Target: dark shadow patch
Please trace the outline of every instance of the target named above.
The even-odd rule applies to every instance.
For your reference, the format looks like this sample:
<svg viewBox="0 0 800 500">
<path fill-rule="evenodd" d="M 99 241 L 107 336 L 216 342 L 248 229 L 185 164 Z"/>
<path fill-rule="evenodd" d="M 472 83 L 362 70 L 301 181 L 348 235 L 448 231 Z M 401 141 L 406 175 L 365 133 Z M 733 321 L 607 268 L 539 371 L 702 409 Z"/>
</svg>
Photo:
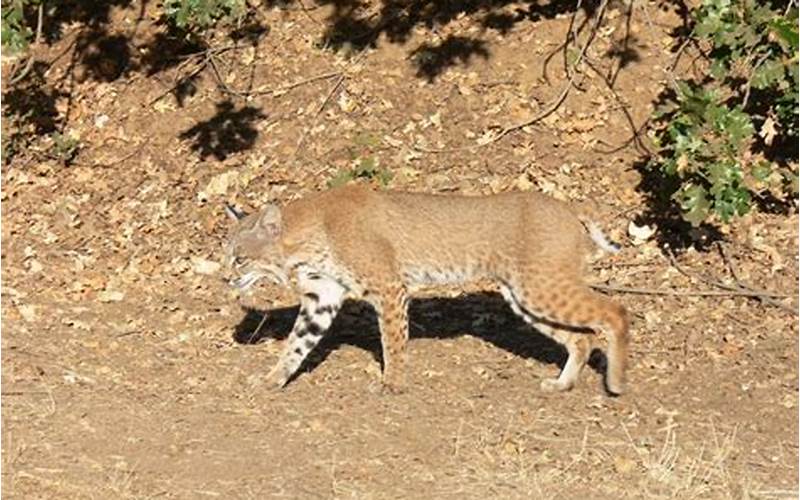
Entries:
<svg viewBox="0 0 800 500">
<path fill-rule="evenodd" d="M 37 61 L 33 65 L 28 75 L 18 84 L 5 92 L 2 99 L 3 127 L 3 163 L 7 165 L 19 155 L 25 154 L 34 138 L 52 134 L 58 130 L 63 120 L 59 120 L 59 115 L 56 105 L 57 100 L 64 98 L 65 94 L 47 84 L 43 73 L 49 68 L 45 63 Z"/>
<path fill-rule="evenodd" d="M 236 28 L 231 31 L 229 35 L 232 40 L 239 42 L 246 42 L 252 45 L 257 45 L 261 38 L 270 32 L 269 26 L 263 24 L 256 19 L 254 15 L 249 15 L 240 23 L 238 23 Z"/>
<path fill-rule="evenodd" d="M 665 254 L 674 251 L 680 252 L 692 247 L 700 251 L 707 251 L 717 242 L 724 238 L 721 232 L 711 224 L 704 223 L 695 228 L 682 217 L 679 206 L 670 198 L 670 194 L 677 191 L 680 181 L 674 177 L 666 175 L 651 164 L 647 157 L 635 163 L 633 167 L 641 174 L 641 180 L 636 189 L 644 193 L 645 197 L 645 212 L 634 219 L 634 223 L 641 225 L 645 224 L 657 227 L 656 236 L 659 246 Z"/>
<path fill-rule="evenodd" d="M 43 24 L 43 35 L 45 43 L 52 44 L 63 37 L 63 27 L 75 23 L 79 23 L 96 30 L 101 30 L 105 33 L 105 28 L 111 21 L 111 9 L 125 7 L 133 3 L 131 0 L 64 0 L 57 3 L 54 9 L 50 9 Z M 35 16 L 31 8 L 29 26 L 36 26 Z M 141 8 L 143 12 L 148 0 L 143 0 Z M 46 4 L 46 8 L 50 7 Z"/>
<path fill-rule="evenodd" d="M 283 339 L 287 337 L 299 312 L 299 307 L 295 307 L 274 309 L 264 312 L 251 308 L 242 307 L 245 315 L 236 327 L 234 331 L 233 338 L 236 343 L 246 345 L 254 345 L 262 342 L 268 338 L 272 338 Z"/>
<path fill-rule="evenodd" d="M 200 154 L 201 160 L 213 155 L 217 160 L 224 160 L 230 154 L 252 148 L 259 133 L 254 126 L 259 121 L 267 117 L 260 109 L 248 105 L 238 109 L 229 99 L 216 104 L 217 110 L 214 116 L 197 124 L 179 135 L 180 139 L 192 141 L 192 149 Z"/>
<path fill-rule="evenodd" d="M 113 81 L 123 76 L 130 67 L 130 52 L 128 38 L 122 35 L 107 35 L 100 31 L 92 30 L 82 35 L 78 44 L 78 49 L 81 53 L 80 64 L 84 69 L 83 79 L 90 78 L 99 81 Z"/>
<path fill-rule="evenodd" d="M 457 36 L 451 36 L 437 46 L 425 43 L 411 52 L 412 61 L 417 68 L 417 76 L 422 77 L 431 82 L 439 75 L 447 69 L 459 63 L 466 66 L 474 55 L 488 60 L 490 54 L 484 41 Z"/>
<path fill-rule="evenodd" d="M 510 32 L 514 25 L 524 17 L 519 14 L 511 14 L 503 12 L 504 13 L 490 13 L 486 15 L 482 21 L 484 27 L 495 30 L 503 34 Z"/>
<path fill-rule="evenodd" d="M 430 0 L 384 0 L 376 10 L 372 4 L 363 3 L 359 0 L 320 0 L 320 5 L 333 5 L 333 12 L 327 20 L 328 25 L 318 45 L 323 48 L 354 50 L 358 51 L 375 47 L 382 34 L 389 43 L 405 45 L 416 28 L 423 27 L 434 32 L 464 16 L 475 16 L 484 28 L 496 30 L 503 34 L 510 32 L 518 21 L 548 19 L 570 12 L 575 12 L 575 1 L 554 0 L 543 4 L 529 0 L 522 8 L 509 0 L 458 0 L 445 2 Z M 486 41 L 479 37 L 451 36 L 448 40 L 437 45 L 426 43 L 411 52 L 420 77 L 431 80 L 454 64 L 468 64 L 472 55 L 488 58 L 490 54 L 486 48 Z M 582 4 L 581 8 L 585 15 L 583 23 L 595 13 L 600 3 L 596 0 L 590 0 Z M 514 11 L 508 11 L 512 4 Z"/>
<path fill-rule="evenodd" d="M 520 357 L 562 367 L 566 361 L 566 350 L 550 338 L 538 333 L 513 313 L 499 294 L 487 292 L 467 295 L 457 298 L 432 298 L 412 300 L 409 309 L 410 337 L 415 338 L 451 338 L 466 335 L 472 335 Z M 296 375 L 312 371 L 328 357 L 330 353 L 345 345 L 354 346 L 369 352 L 378 363 L 382 361 L 380 337 L 375 313 L 371 306 L 363 302 L 346 301 L 328 333 L 308 357 Z M 279 309 L 263 312 L 252 309 L 245 309 L 246 314 L 235 330 L 233 337 L 236 342 L 245 345 L 257 344 L 267 338 L 285 339 L 289 334 L 299 310 L 295 307 Z M 597 372 L 604 373 L 606 363 L 604 354 L 594 351 L 589 364 Z M 266 313 L 264 324 L 255 332 Z"/>
<path fill-rule="evenodd" d="M 176 66 L 191 56 L 201 53 L 208 48 L 205 44 L 197 40 L 190 39 L 181 34 L 168 31 L 162 31 L 153 36 L 149 42 L 140 48 L 145 53 L 141 58 L 141 64 L 148 77 Z"/>
</svg>

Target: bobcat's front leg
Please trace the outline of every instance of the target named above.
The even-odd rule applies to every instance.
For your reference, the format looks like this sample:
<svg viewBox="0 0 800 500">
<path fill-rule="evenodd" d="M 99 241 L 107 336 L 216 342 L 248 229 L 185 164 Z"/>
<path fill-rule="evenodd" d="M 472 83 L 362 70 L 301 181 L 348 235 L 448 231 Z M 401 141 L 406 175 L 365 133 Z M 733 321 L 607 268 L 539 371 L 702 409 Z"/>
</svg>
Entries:
<svg viewBox="0 0 800 500">
<path fill-rule="evenodd" d="M 297 370 L 308 355 L 319 342 L 332 323 L 341 306 L 346 291 L 344 287 L 336 281 L 314 273 L 300 277 L 298 281 L 302 293 L 300 311 L 278 362 L 267 376 L 268 383 L 279 388 L 283 387 Z"/>
<path fill-rule="evenodd" d="M 398 284 L 378 290 L 373 304 L 377 313 L 381 338 L 383 363 L 383 376 L 382 381 L 384 390 L 394 393 L 404 392 L 406 382 L 406 347 L 409 336 L 408 315 L 408 298 L 405 288 Z"/>
</svg>

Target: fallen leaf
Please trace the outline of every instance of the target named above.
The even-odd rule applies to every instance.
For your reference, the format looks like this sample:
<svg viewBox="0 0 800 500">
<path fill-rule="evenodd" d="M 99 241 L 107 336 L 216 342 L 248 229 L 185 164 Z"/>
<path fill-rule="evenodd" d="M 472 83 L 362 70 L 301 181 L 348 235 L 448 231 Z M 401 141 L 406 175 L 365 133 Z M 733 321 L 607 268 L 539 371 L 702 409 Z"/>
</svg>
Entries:
<svg viewBox="0 0 800 500">
<path fill-rule="evenodd" d="M 192 257 L 192 268 L 195 273 L 205 275 L 212 275 L 217 273 L 221 269 L 221 264 L 217 262 L 201 258 Z"/>
<path fill-rule="evenodd" d="M 354 111 L 357 107 L 356 103 L 350 96 L 346 91 L 342 91 L 337 99 L 337 103 L 339 107 L 342 111 L 346 113 L 350 113 Z"/>
<path fill-rule="evenodd" d="M 121 301 L 124 297 L 124 293 L 120 291 L 112 290 L 104 290 L 97 294 L 100 302 L 106 303 L 113 302 L 117 302 Z"/>
<path fill-rule="evenodd" d="M 238 175 L 237 171 L 232 170 L 213 177 L 204 190 L 198 193 L 198 199 L 201 201 L 205 201 L 214 196 L 221 196 L 226 194 L 230 186 L 236 183 Z"/>
<path fill-rule="evenodd" d="M 530 191 L 535 185 L 530 179 L 527 173 L 521 173 L 514 182 L 514 186 L 519 190 L 524 191 Z"/>
<path fill-rule="evenodd" d="M 626 457 L 620 456 L 616 456 L 613 461 L 614 465 L 614 468 L 617 473 L 624 474 L 632 472 L 636 467 L 636 462 Z"/>
<path fill-rule="evenodd" d="M 648 240 L 655 234 L 656 230 L 655 228 L 648 225 L 639 226 L 632 221 L 630 221 L 628 225 L 627 231 L 634 245 L 640 245 L 644 243 Z"/>
<path fill-rule="evenodd" d="M 770 117 L 767 117 L 762 126 L 759 132 L 759 136 L 763 138 L 766 145 L 771 145 L 777 133 L 774 120 Z"/>
<path fill-rule="evenodd" d="M 36 311 L 36 307 L 32 305 L 17 305 L 17 308 L 22 317 L 29 323 L 34 323 L 37 318 Z"/>
</svg>

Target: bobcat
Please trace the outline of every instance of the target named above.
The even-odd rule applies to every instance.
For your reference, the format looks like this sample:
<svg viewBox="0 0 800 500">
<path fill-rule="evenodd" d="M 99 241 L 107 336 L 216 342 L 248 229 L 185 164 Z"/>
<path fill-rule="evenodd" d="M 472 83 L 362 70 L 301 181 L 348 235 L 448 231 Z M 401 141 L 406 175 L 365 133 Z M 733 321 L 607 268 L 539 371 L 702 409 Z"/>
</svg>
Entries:
<svg viewBox="0 0 800 500">
<path fill-rule="evenodd" d="M 629 337 L 627 313 L 623 307 L 590 289 L 582 280 L 586 257 L 594 244 L 606 251 L 618 251 L 588 216 L 565 203 L 539 193 L 509 193 L 490 196 L 431 195 L 372 190 L 356 185 L 332 189 L 288 204 L 283 209 L 270 203 L 259 213 L 246 216 L 228 206 L 226 212 L 238 221 L 231 231 L 226 248 L 227 263 L 236 278 L 229 281 L 232 286 L 244 291 L 264 276 L 286 286 L 294 279 L 301 295 L 300 311 L 278 363 L 267 376 L 270 383 L 283 388 L 330 326 L 346 296 L 368 301 L 377 312 L 383 353 L 383 387 L 391 391 L 403 390 L 408 334 L 407 309 L 410 291 L 422 284 L 453 284 L 487 279 L 496 283 L 512 310 L 532 326 L 565 346 L 569 356 L 558 378 L 542 381 L 543 390 L 567 390 L 573 387 L 593 347 L 591 329 L 603 332 L 608 342 L 606 388 L 613 396 L 623 393 Z"/>
</svg>

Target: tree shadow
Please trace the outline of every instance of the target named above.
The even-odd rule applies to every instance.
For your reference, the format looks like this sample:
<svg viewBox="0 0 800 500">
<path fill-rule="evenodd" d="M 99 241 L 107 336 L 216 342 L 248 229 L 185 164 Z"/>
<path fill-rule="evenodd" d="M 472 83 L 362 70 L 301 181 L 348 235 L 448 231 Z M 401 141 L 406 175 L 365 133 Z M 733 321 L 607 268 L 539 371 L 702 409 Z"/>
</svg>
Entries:
<svg viewBox="0 0 800 500">
<path fill-rule="evenodd" d="M 254 126 L 259 121 L 267 117 L 260 109 L 246 105 L 238 109 L 231 101 L 226 100 L 216 104 L 216 114 L 209 119 L 198 123 L 179 135 L 180 139 L 192 141 L 191 149 L 197 151 L 202 159 L 212 155 L 219 160 L 225 160 L 229 154 L 251 148 L 255 142 L 258 132 Z"/>
<path fill-rule="evenodd" d="M 633 220 L 636 225 L 649 225 L 657 228 L 655 236 L 662 253 L 681 252 L 691 247 L 701 251 L 706 251 L 712 248 L 715 243 L 724 239 L 724 235 L 713 224 L 703 223 L 696 228 L 683 218 L 679 208 L 670 195 L 678 190 L 680 183 L 674 176 L 668 176 L 651 164 L 649 158 L 643 158 L 634 163 L 633 168 L 640 173 L 641 179 L 636 188 L 645 195 L 645 211 Z"/>
<path fill-rule="evenodd" d="M 513 313 L 498 293 L 486 292 L 466 295 L 456 298 L 429 298 L 412 300 L 409 307 L 410 338 L 451 338 L 466 335 L 473 336 L 520 357 L 562 367 L 566 361 L 566 351 L 561 345 L 533 329 Z M 334 351 L 345 345 L 354 346 L 369 352 L 376 361 L 382 363 L 381 344 L 375 311 L 364 302 L 346 301 L 330 329 L 317 347 L 309 356 L 293 378 L 300 374 L 312 371 Z M 271 310 L 266 312 L 244 307 L 245 315 L 235 329 L 233 336 L 235 342 L 245 345 L 255 345 L 269 338 L 284 339 L 288 336 L 298 312 L 298 306 Z M 598 373 L 605 374 L 606 358 L 602 352 L 596 349 L 592 354 L 589 365 Z"/>
<path fill-rule="evenodd" d="M 11 149 L 25 151 L 37 137 L 64 130 L 68 125 L 66 119 L 57 120 L 56 100 L 67 100 L 62 116 L 69 117 L 77 84 L 88 81 L 113 82 L 140 72 L 149 77 L 171 69 L 182 70 L 181 64 L 191 57 L 202 57 L 209 48 L 205 38 L 176 27 L 163 16 L 154 20 L 145 15 L 149 0 L 140 0 L 136 6 L 131 0 L 67 0 L 45 6 L 40 42 L 50 46 L 69 36 L 69 40 L 54 58 L 35 60 L 31 69 L 15 83 L 5 86 L 3 94 L 3 112 L 14 128 L 4 126 L 4 151 L 7 144 L 12 144 Z M 225 33 L 236 49 L 256 44 L 269 30 L 259 21 L 257 12 L 251 12 Z M 246 127 L 238 133 L 228 129 L 211 137 L 222 141 L 211 148 L 215 154 L 224 154 L 226 147 L 250 147 L 256 133 Z M 187 96 L 196 93 L 199 71 L 189 75 L 176 74 L 174 87 L 170 91 L 181 106 Z M 246 108 L 229 114 L 223 124 L 247 123 L 260 115 Z M 38 4 L 28 2 L 24 10 L 26 24 L 35 30 L 38 22 Z M 50 68 L 66 57 L 66 64 L 58 80 L 44 77 Z M 124 21 L 115 9 L 130 9 L 134 15 Z M 38 59 L 43 52 L 48 57 L 48 51 L 34 51 Z M 64 28 L 68 26 L 76 27 L 68 33 Z M 202 136 L 202 123 L 197 133 Z"/>
<path fill-rule="evenodd" d="M 474 55 L 488 60 L 490 54 L 484 41 L 457 36 L 450 36 L 438 45 L 424 43 L 410 53 L 417 70 L 417 76 L 422 77 L 431 82 L 441 73 L 449 67 L 460 63 L 466 65 Z"/>
<path fill-rule="evenodd" d="M 516 23 L 527 20 L 551 19 L 562 14 L 575 11 L 576 2 L 567 0 L 554 0 L 542 5 L 537 0 L 528 0 L 522 5 L 510 0 L 456 0 L 452 1 L 420 0 L 405 1 L 397 0 L 383 0 L 376 12 L 369 9 L 370 5 L 359 0 L 319 0 L 319 5 L 333 5 L 333 11 L 327 20 L 327 27 L 318 45 L 336 50 L 346 47 L 358 51 L 376 47 L 379 39 L 384 36 L 389 43 L 404 45 L 408 43 L 415 28 L 422 27 L 435 32 L 464 16 L 471 16 L 477 19 L 483 31 L 494 30 L 502 34 L 508 33 Z M 440 43 L 424 42 L 411 51 L 412 60 L 417 68 L 417 76 L 432 81 L 446 69 L 458 64 L 469 65 L 474 55 L 488 60 L 490 55 L 486 42 L 480 33 L 473 37 L 449 35 Z M 593 0 L 581 4 L 587 18 L 595 12 L 600 2 Z M 514 5 L 513 13 L 507 8 Z"/>
<path fill-rule="evenodd" d="M 681 252 L 691 247 L 701 251 L 707 251 L 717 242 L 724 239 L 724 235 L 713 225 L 705 222 L 696 227 L 683 218 L 680 207 L 671 197 L 681 187 L 681 181 L 675 176 L 666 174 L 646 156 L 634 162 L 633 167 L 640 175 L 640 182 L 635 188 L 645 196 L 644 212 L 634 219 L 634 224 L 652 226 L 656 228 L 655 238 L 663 254 L 667 255 L 673 252 Z M 656 109 L 675 99 L 674 89 L 668 88 L 660 93 L 657 100 Z"/>
<path fill-rule="evenodd" d="M 17 85 L 5 92 L 2 99 L 3 129 L 3 163 L 7 165 L 29 145 L 31 137 L 49 135 L 58 130 L 63 120 L 59 119 L 59 114 L 55 104 L 58 99 L 63 98 L 65 94 L 47 84 L 44 75 L 47 68 L 46 64 L 37 61 L 33 65 L 27 77 Z"/>
</svg>

